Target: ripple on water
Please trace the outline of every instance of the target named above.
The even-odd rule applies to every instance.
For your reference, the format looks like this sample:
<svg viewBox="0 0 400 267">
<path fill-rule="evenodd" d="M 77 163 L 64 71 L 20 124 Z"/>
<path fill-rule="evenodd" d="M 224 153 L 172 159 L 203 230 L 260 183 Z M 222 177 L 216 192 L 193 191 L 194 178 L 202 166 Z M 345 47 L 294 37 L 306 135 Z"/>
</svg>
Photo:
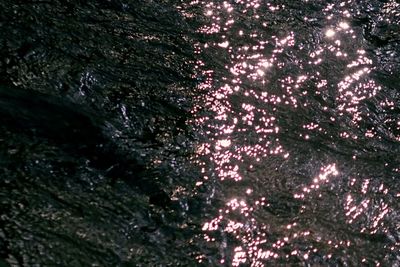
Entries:
<svg viewBox="0 0 400 267">
<path fill-rule="evenodd" d="M 203 227 L 205 241 L 220 247 L 220 262 L 235 266 L 244 265 L 259 266 L 282 263 L 335 264 L 398 264 L 399 235 L 397 223 L 399 188 L 397 180 L 400 123 L 396 117 L 399 104 L 394 85 L 389 80 L 398 81 L 393 72 L 399 65 L 394 56 L 397 52 L 398 2 L 370 3 L 356 1 L 324 3 L 313 1 L 275 1 L 240 0 L 217 2 L 193 1 L 191 6 L 201 9 L 206 19 L 198 30 L 206 38 L 195 46 L 202 60 L 196 65 L 200 75 L 207 78 L 197 86 L 206 95 L 193 110 L 195 118 L 193 123 L 204 132 L 204 141 L 198 146 L 196 162 L 203 168 L 202 184 L 219 183 L 221 192 L 218 196 L 226 204 L 220 204 L 215 215 L 205 219 Z"/>
</svg>

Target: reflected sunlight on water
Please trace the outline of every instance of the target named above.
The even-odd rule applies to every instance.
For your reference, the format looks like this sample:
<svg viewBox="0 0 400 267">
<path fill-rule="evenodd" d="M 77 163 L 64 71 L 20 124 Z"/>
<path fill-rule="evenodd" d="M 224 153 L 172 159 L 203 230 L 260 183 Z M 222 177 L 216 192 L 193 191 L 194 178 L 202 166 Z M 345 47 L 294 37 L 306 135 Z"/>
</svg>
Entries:
<svg viewBox="0 0 400 267">
<path fill-rule="evenodd" d="M 387 201 L 394 203 L 398 191 L 383 182 L 372 188 L 358 156 L 366 158 L 377 149 L 387 149 L 378 142 L 384 140 L 396 145 L 400 135 L 381 130 L 379 125 L 370 122 L 372 118 L 383 116 L 372 112 L 369 101 L 375 101 L 382 87 L 373 74 L 375 67 L 371 53 L 367 52 L 362 30 L 353 21 L 356 4 L 352 0 L 323 5 L 306 1 L 296 4 L 285 1 L 236 0 L 232 1 L 193 1 L 192 6 L 201 7 L 207 19 L 198 31 L 208 37 L 196 46 L 197 53 L 205 58 L 196 65 L 200 74 L 198 87 L 207 94 L 201 105 L 194 108 L 195 124 L 204 131 L 204 142 L 199 145 L 197 162 L 202 166 L 204 175 L 201 184 L 217 180 L 221 187 L 220 201 L 224 202 L 214 218 L 207 219 L 202 226 L 206 242 L 217 243 L 220 249 L 220 263 L 235 266 L 241 265 L 262 266 L 271 260 L 278 263 L 295 262 L 350 262 L 348 257 L 359 257 L 352 262 L 380 264 L 367 258 L 370 251 L 356 252 L 368 246 L 362 239 L 377 233 L 390 240 L 389 227 L 396 227 L 387 219 L 399 216 Z M 399 250 L 400 241 L 391 240 L 384 249 Z M 395 103 L 383 98 L 376 106 L 394 107 Z M 374 181 L 388 168 L 379 164 Z M 387 123 L 396 121 L 399 130 L 400 120 L 387 117 Z"/>
</svg>

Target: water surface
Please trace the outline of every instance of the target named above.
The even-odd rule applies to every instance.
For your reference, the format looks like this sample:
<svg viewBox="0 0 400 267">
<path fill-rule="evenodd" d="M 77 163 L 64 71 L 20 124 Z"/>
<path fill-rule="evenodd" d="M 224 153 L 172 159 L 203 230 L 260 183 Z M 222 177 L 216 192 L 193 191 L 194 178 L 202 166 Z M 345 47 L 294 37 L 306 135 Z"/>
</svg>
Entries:
<svg viewBox="0 0 400 267">
<path fill-rule="evenodd" d="M 0 99 L 2 120 L 0 142 L 1 187 L 0 250 L 4 264 L 12 266 L 317 266 L 398 266 L 400 262 L 400 181 L 400 105 L 400 4 L 396 1 L 289 1 L 243 0 L 221 1 L 171 1 L 136 1 L 40 2 L 25 3 L 6 1 L 1 2 L 1 82 Z"/>
<path fill-rule="evenodd" d="M 203 24 L 197 30 L 206 36 L 196 44 L 196 52 L 201 56 L 196 65 L 200 74 L 198 87 L 206 93 L 203 103 L 193 108 L 194 122 L 202 132 L 196 159 L 204 175 L 197 183 L 199 187 L 207 187 L 210 192 L 208 200 L 219 209 L 203 223 L 204 238 L 210 245 L 218 248 L 219 263 L 231 266 L 268 266 L 280 264 L 309 265 L 399 265 L 399 227 L 398 220 L 400 127 L 399 112 L 399 33 L 400 5 L 393 1 L 380 2 L 346 1 L 254 1 L 193 1 L 189 6 L 199 8 L 205 16 Z M 207 261 L 208 257 L 199 255 L 199 261 Z"/>
</svg>

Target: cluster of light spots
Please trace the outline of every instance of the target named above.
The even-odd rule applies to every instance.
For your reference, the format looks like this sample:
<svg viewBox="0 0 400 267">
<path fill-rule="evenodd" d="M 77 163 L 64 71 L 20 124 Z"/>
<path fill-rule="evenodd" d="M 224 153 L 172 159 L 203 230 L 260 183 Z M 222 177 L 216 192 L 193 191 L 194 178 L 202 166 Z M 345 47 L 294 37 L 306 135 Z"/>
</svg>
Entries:
<svg viewBox="0 0 400 267">
<path fill-rule="evenodd" d="M 206 255 L 205 255 L 201 254 L 203 255 L 198 255 L 194 258 L 196 259 L 198 263 L 203 263 L 203 261 L 206 261 Z"/>
<path fill-rule="evenodd" d="M 363 233 L 374 234 L 378 232 L 383 233 L 387 233 L 386 219 L 393 211 L 381 196 L 386 195 L 391 191 L 383 183 L 377 184 L 376 183 L 372 184 L 373 179 L 369 178 L 362 179 L 350 178 L 350 184 L 353 190 L 349 193 L 348 193 L 343 204 L 344 211 L 347 218 L 347 223 L 352 224 L 360 225 L 360 232 Z M 371 194 L 371 192 L 376 192 L 380 194 Z"/>
<path fill-rule="evenodd" d="M 232 59 L 236 59 L 237 62 L 233 61 L 231 67 L 229 67 L 231 73 L 237 76 L 233 82 L 240 83 L 242 79 L 249 79 L 253 81 L 259 80 L 265 85 L 265 78 L 266 72 L 268 68 L 272 67 L 277 59 L 277 54 L 283 53 L 285 48 L 293 46 L 295 42 L 294 33 L 289 33 L 289 35 L 280 39 L 274 36 L 275 48 L 272 52 L 267 58 L 263 55 L 256 52 L 264 49 L 266 44 L 273 43 L 270 41 L 260 41 L 258 45 L 248 46 L 244 46 L 237 48 L 237 55 L 232 55 Z M 254 38 L 257 37 L 254 33 L 250 35 Z M 243 35 L 242 31 L 239 35 Z M 255 53 L 248 53 L 252 51 Z"/>
<path fill-rule="evenodd" d="M 342 78 L 336 83 L 338 95 L 336 95 L 337 111 L 338 116 L 346 116 L 350 115 L 354 126 L 358 128 L 359 123 L 365 118 L 369 116 L 366 109 L 362 108 L 364 101 L 373 97 L 382 89 L 373 79 L 368 77 L 372 70 L 373 62 L 367 55 L 366 51 L 349 45 L 348 40 L 355 38 L 355 32 L 350 26 L 348 19 L 351 16 L 346 7 L 348 3 L 342 4 L 328 4 L 324 10 L 329 20 L 332 20 L 332 24 L 324 29 L 325 41 L 315 48 L 315 50 L 309 53 L 310 60 L 307 63 L 311 65 L 320 65 L 329 54 L 342 58 L 347 64 L 347 69 L 344 69 Z M 326 77 L 320 77 L 320 73 L 316 72 L 316 75 L 312 78 L 317 79 L 317 87 L 319 90 L 315 94 L 320 95 L 332 85 Z M 339 137 L 357 139 L 358 135 L 347 132 L 341 132 Z M 337 18 L 337 13 L 334 15 L 330 12 L 340 10 L 342 18 Z M 331 121 L 336 121 L 336 117 L 331 117 Z M 372 133 L 366 133 L 366 136 L 372 136 Z M 307 135 L 299 134 L 303 136 L 307 139 Z M 320 131 L 325 132 L 322 128 Z"/>
<path fill-rule="evenodd" d="M 198 118 L 195 123 L 199 125 L 206 125 L 209 130 L 205 133 L 213 136 L 214 144 L 200 144 L 197 151 L 204 155 L 212 153 L 212 159 L 216 164 L 215 170 L 221 180 L 230 179 L 238 181 L 242 179 L 240 172 L 240 162 L 242 162 L 244 156 L 254 158 L 258 161 L 263 157 L 280 154 L 288 156 L 289 154 L 284 151 L 283 147 L 279 145 L 278 139 L 274 138 L 280 130 L 276 123 L 276 118 L 269 113 L 266 109 L 257 107 L 253 104 L 247 103 L 241 103 L 240 109 L 233 108 L 230 97 L 238 91 L 239 87 L 228 84 L 226 84 L 214 91 L 212 95 L 207 96 L 207 100 L 206 107 L 215 113 L 214 117 L 205 116 Z M 253 90 L 244 91 L 244 96 L 249 98 L 252 102 L 280 104 L 281 98 L 264 92 L 256 92 Z M 257 140 L 249 144 L 247 133 L 254 133 Z M 289 105 L 295 99 L 289 97 L 289 101 L 284 102 Z M 305 80 L 304 76 L 297 79 L 299 83 Z M 246 63 L 242 67 L 249 67 Z M 237 137 L 241 135 L 241 139 Z"/>
<path fill-rule="evenodd" d="M 242 214 L 247 217 L 249 215 L 249 211 L 252 211 L 253 209 L 254 208 L 249 208 L 245 201 L 243 200 L 239 200 L 235 198 L 228 202 L 227 205 L 231 209 L 227 209 L 225 212 L 225 213 L 229 213 L 229 211 L 235 211 L 237 210 Z"/>
<path fill-rule="evenodd" d="M 207 242 L 220 242 L 220 250 L 230 249 L 228 253 L 221 252 L 221 264 L 263 266 L 269 261 L 291 257 L 305 261 L 320 253 L 317 248 L 311 246 L 303 250 L 291 247 L 291 241 L 312 239 L 337 249 L 351 246 L 351 241 L 319 236 L 293 221 L 281 225 L 277 238 L 269 239 L 270 225 L 267 218 L 259 217 L 256 211 L 264 210 L 261 214 L 266 215 L 265 210 L 273 206 L 248 179 L 257 173 L 264 160 L 290 160 L 288 149 L 282 146 L 280 141 L 286 133 L 281 127 L 282 123 L 281 110 L 300 111 L 308 109 L 314 94 L 321 98 L 321 108 L 327 120 L 311 116 L 302 122 L 297 132 L 303 139 L 312 139 L 314 135 L 331 134 L 326 126 L 326 120 L 329 124 L 342 122 L 340 116 L 352 116 L 354 124 L 337 132 L 341 139 L 357 138 L 353 127 L 368 115 L 362 107 L 366 99 L 375 97 L 380 88 L 370 76 L 373 64 L 367 53 L 353 44 L 357 29 L 352 29 L 348 5 L 350 1 L 336 4 L 328 4 L 324 10 L 326 21 L 313 37 L 317 38 L 309 49 L 300 35 L 287 24 L 287 31 L 277 31 L 276 25 L 266 18 L 265 13 L 271 16 L 286 10 L 286 6 L 259 0 L 237 0 L 233 1 L 203 1 L 206 24 L 199 27 L 199 32 L 207 35 L 207 43 L 196 44 L 195 53 L 216 56 L 210 60 L 217 66 L 215 73 L 199 60 L 197 68 L 199 87 L 205 94 L 204 106 L 192 108 L 196 117 L 193 123 L 199 127 L 204 135 L 197 149 L 197 159 L 207 159 L 199 162 L 204 179 L 196 182 L 197 186 L 219 182 L 232 198 L 228 198 L 214 217 L 203 224 L 204 237 Z M 336 181 L 332 179 L 340 174 L 335 164 L 328 164 L 320 169 L 319 173 L 306 184 L 301 184 L 302 191 L 296 194 L 295 199 L 313 198 L 315 193 L 320 197 Z M 367 212 L 371 212 L 372 198 L 357 199 L 350 193 L 344 212 L 349 223 L 359 220 Z M 384 203 L 378 207 L 382 215 L 373 213 L 374 220 L 365 228 L 378 230 L 390 210 Z M 376 129 L 372 128 L 362 132 L 368 138 L 376 138 Z M 395 103 L 382 100 L 381 107 L 395 108 Z M 304 18 L 305 23 L 314 23 L 318 18 Z M 387 123 L 400 125 L 400 121 L 388 119 Z M 226 263 L 225 255 L 232 255 L 230 263 Z M 250 18 L 252 27 L 241 21 Z M 367 183 L 365 189 L 359 188 L 360 192 L 369 191 Z M 302 205 L 299 216 L 307 211 Z M 384 186 L 381 192 L 388 192 Z M 333 98 L 334 106 L 329 102 Z M 338 15 L 334 10 L 341 10 Z"/>
<path fill-rule="evenodd" d="M 354 201 L 351 195 L 348 195 L 345 204 L 344 209 L 346 213 L 344 214 L 349 217 L 351 218 L 348 221 L 349 224 L 353 223 L 353 220 L 357 218 L 359 215 L 363 214 L 370 203 L 370 200 L 368 199 L 363 200 L 359 205 L 354 205 Z"/>
<path fill-rule="evenodd" d="M 368 78 L 368 74 L 371 72 L 372 60 L 365 56 L 365 50 L 359 49 L 356 51 L 357 59 L 353 60 L 347 65 L 347 69 L 352 72 L 346 76 L 337 84 L 338 92 L 337 100 L 339 104 L 337 108 L 339 112 L 338 115 L 341 116 L 346 113 L 352 115 L 355 125 L 362 120 L 363 116 L 370 116 L 367 114 L 363 114 L 360 108 L 362 101 L 374 97 L 381 88 L 374 80 Z"/>
<path fill-rule="evenodd" d="M 280 239 L 270 244 L 269 249 L 262 248 L 262 244 L 267 244 L 267 240 L 258 240 L 248 245 L 251 245 L 248 254 L 252 262 L 252 266 L 265 266 L 264 264 L 265 260 L 281 258 L 283 257 L 287 259 L 291 257 L 302 258 L 306 260 L 311 256 L 309 255 L 318 253 L 318 249 L 312 246 L 311 246 L 306 250 L 293 249 L 288 253 L 282 253 L 283 249 L 288 247 L 289 244 L 297 239 L 306 239 L 310 237 L 310 231 L 302 231 L 294 230 L 298 227 L 298 223 L 293 223 L 286 226 L 287 231 L 287 235 Z M 350 246 L 350 241 L 341 241 L 336 244 L 329 240 L 328 244 L 337 248 L 340 246 Z"/>
<path fill-rule="evenodd" d="M 370 66 L 373 63 L 371 59 L 370 59 L 366 56 L 365 55 L 365 50 L 361 49 L 359 50 L 357 50 L 358 58 L 353 61 L 349 64 L 346 66 L 349 68 Z"/>
<path fill-rule="evenodd" d="M 271 40 L 261 40 L 256 44 L 232 47 L 229 39 L 224 37 L 218 42 L 198 46 L 199 51 L 210 48 L 223 49 L 230 53 L 231 63 L 226 67 L 234 77 L 224 79 L 231 82 L 217 88 L 213 88 L 213 70 L 204 71 L 202 76 L 208 78 L 198 87 L 205 91 L 212 90 L 213 93 L 207 96 L 206 108 L 215 114 L 211 116 L 202 116 L 194 122 L 202 127 L 213 142 L 200 144 L 197 151 L 199 155 L 208 156 L 215 164 L 215 171 L 220 180 L 230 179 L 237 181 L 242 180 L 241 163 L 245 157 L 249 157 L 256 162 L 260 162 L 262 158 L 274 155 L 282 155 L 285 159 L 290 156 L 279 143 L 279 139 L 275 137 L 281 132 L 276 122 L 276 118 L 265 106 L 272 106 L 272 112 L 276 110 L 276 106 L 289 105 L 296 109 L 298 103 L 293 92 L 299 89 L 308 78 L 305 74 L 280 80 L 283 90 L 281 94 L 243 88 L 242 84 L 249 80 L 255 82 L 257 81 L 264 85 L 268 85 L 268 70 L 273 67 L 277 61 L 278 55 L 283 54 L 285 50 L 295 45 L 295 35 L 292 31 L 282 37 L 271 36 Z M 218 216 L 203 224 L 204 238 L 210 242 L 215 242 L 216 238 L 212 233 L 220 230 L 235 236 L 243 245 L 234 249 L 233 266 L 251 262 L 253 266 L 263 266 L 262 261 L 271 258 L 277 259 L 281 243 L 277 242 L 271 249 L 265 250 L 259 246 L 266 243 L 266 233 L 262 231 L 255 236 L 254 232 L 257 228 L 255 220 L 252 216 L 254 209 L 266 204 L 266 199 L 262 197 L 251 205 L 243 200 L 235 198 L 228 201 L 225 209 L 221 209 Z M 212 2 L 206 5 L 206 14 L 211 20 L 210 24 L 201 27 L 199 31 L 208 34 L 217 34 L 228 31 L 236 22 L 230 18 L 224 21 L 218 17 L 218 13 L 225 9 L 229 14 L 235 11 L 234 6 L 225 2 L 221 5 Z M 233 106 L 231 95 L 241 94 L 250 101 Z M 256 1 L 236 1 L 236 4 L 243 4 L 248 8 L 258 9 L 259 5 Z M 260 37 L 258 33 L 239 30 L 238 36 L 246 35 L 255 40 Z M 274 6 L 267 2 L 269 10 L 278 11 L 285 6 Z M 201 164 L 205 182 L 209 178 L 205 164 Z M 246 188 L 243 193 L 246 196 L 254 194 L 254 188 Z M 269 54 L 265 54 L 264 50 L 267 45 L 276 47 Z M 277 68 L 284 68 L 283 64 L 279 63 Z M 199 64 L 199 70 L 204 68 L 203 64 Z M 199 187 L 204 182 L 200 180 Z"/>
<path fill-rule="evenodd" d="M 323 128 L 320 128 L 318 123 L 311 122 L 311 123 L 303 125 L 303 128 L 309 130 L 320 130 Z"/>
<path fill-rule="evenodd" d="M 321 172 L 313 179 L 311 184 L 310 185 L 303 188 L 303 192 L 294 194 L 295 199 L 296 198 L 305 198 L 306 194 L 308 194 L 311 192 L 319 189 L 321 185 L 327 184 L 331 182 L 330 179 L 333 177 L 337 176 L 339 173 L 336 167 L 336 164 L 330 164 L 320 169 Z"/>
<path fill-rule="evenodd" d="M 387 129 L 387 137 L 388 137 L 396 141 L 400 141 L 400 119 L 395 116 L 391 116 L 389 115 L 384 119 L 383 123 Z M 391 111 L 395 110 L 395 105 L 393 101 L 387 100 L 380 102 L 380 106 L 384 109 Z"/>
<path fill-rule="evenodd" d="M 353 34 L 354 32 L 351 28 L 350 30 L 350 25 L 345 21 L 340 21 L 339 24 L 332 28 L 328 28 L 325 32 L 325 36 L 330 39 L 332 39 L 336 36 L 337 32 L 342 32 L 350 34 Z M 340 42 L 337 38 L 335 41 L 336 42 Z"/>
<path fill-rule="evenodd" d="M 217 141 L 216 145 L 215 149 L 216 147 L 216 150 L 221 150 L 222 148 L 226 148 L 230 146 L 231 145 L 231 141 L 227 139 L 223 139 L 225 140 L 221 140 Z"/>
<path fill-rule="evenodd" d="M 259 232 L 257 236 L 254 236 L 254 232 L 260 230 L 255 223 L 255 219 L 251 216 L 254 211 L 263 206 L 266 205 L 266 200 L 264 197 L 256 201 L 251 206 L 243 200 L 236 198 L 234 198 L 228 201 L 225 208 L 219 210 L 219 216 L 204 224 L 202 229 L 205 232 L 204 239 L 211 242 L 216 239 L 213 237 L 213 232 L 222 231 L 233 236 L 239 240 L 242 245 L 235 247 L 233 253 L 232 266 L 239 266 L 239 265 L 247 262 L 251 262 L 253 266 L 264 266 L 262 265 L 253 265 L 256 264 L 260 264 L 260 259 L 266 259 L 268 252 L 264 251 L 260 248 L 261 245 L 267 243 L 266 234 L 265 232 Z M 271 257 L 277 257 L 278 253 L 269 251 Z M 242 218 L 243 221 L 240 221 L 236 218 Z M 242 215 L 244 217 L 238 217 L 238 215 Z"/>
<path fill-rule="evenodd" d="M 257 258 L 257 259 L 266 260 L 270 258 L 275 258 L 275 259 L 279 257 L 279 254 L 270 250 L 264 250 L 266 251 L 260 249 L 256 252 Z M 260 265 L 259 261 L 258 263 L 259 264 L 254 266 L 263 266 L 265 265 Z"/>
<path fill-rule="evenodd" d="M 198 154 L 206 155 L 211 153 L 210 147 L 212 146 L 208 143 L 202 143 L 198 145 L 196 152 Z"/>
<path fill-rule="evenodd" d="M 331 29 L 328 29 L 325 33 L 325 35 L 329 38 L 333 37 L 335 35 L 335 31 Z"/>
<path fill-rule="evenodd" d="M 256 9 L 260 7 L 260 4 L 261 0 L 236 0 L 235 2 L 238 4 L 243 4 L 246 8 L 241 12 L 246 13 L 247 13 L 249 9 Z"/>
<path fill-rule="evenodd" d="M 212 34 L 220 32 L 221 28 L 218 24 L 214 23 L 213 24 L 209 26 L 205 26 L 201 27 L 198 31 L 201 33 Z"/>
<path fill-rule="evenodd" d="M 339 27 L 342 29 L 346 30 L 350 28 L 348 27 L 350 27 L 348 23 L 344 21 L 343 21 L 339 23 Z"/>
<path fill-rule="evenodd" d="M 234 257 L 232 262 L 232 266 L 238 266 L 243 263 L 246 263 L 247 259 L 245 250 L 244 252 L 242 248 L 243 247 L 236 247 L 234 250 Z"/>
<path fill-rule="evenodd" d="M 219 227 L 219 225 L 218 225 L 220 221 L 221 221 L 223 217 L 221 216 L 218 217 L 209 222 L 205 222 L 202 228 L 203 231 L 214 231 L 218 229 Z"/>
<path fill-rule="evenodd" d="M 390 15 L 390 14 L 395 15 L 396 19 L 400 17 L 400 3 L 394 0 L 390 0 L 392 1 L 389 1 L 383 5 L 382 9 L 385 14 Z M 382 19 L 390 23 L 394 23 L 399 22 L 400 18 L 398 21 L 394 21 L 390 20 L 391 19 L 387 17 Z"/>
<path fill-rule="evenodd" d="M 343 115 L 345 112 L 353 116 L 353 122 L 357 124 L 358 122 L 362 120 L 362 115 L 369 116 L 369 114 L 364 112 L 364 114 L 360 111 L 360 107 L 361 101 L 372 97 L 376 95 L 379 90 L 382 88 L 376 84 L 374 80 L 368 80 L 362 83 L 358 83 L 354 86 L 350 86 L 354 81 L 354 79 L 350 77 L 346 77 L 345 80 L 339 83 L 339 91 L 338 102 L 340 103 L 338 107 L 339 115 Z M 354 77 L 359 78 L 359 76 L 357 75 Z"/>
<path fill-rule="evenodd" d="M 285 5 L 274 5 L 271 3 L 267 3 L 267 5 L 270 11 L 277 11 L 281 9 L 285 8 Z"/>
<path fill-rule="evenodd" d="M 287 36 L 280 39 L 276 37 L 274 38 L 275 40 L 276 46 L 278 49 L 279 51 L 279 48 L 289 47 L 293 47 L 295 44 L 295 36 L 294 32 L 290 32 Z"/>
<path fill-rule="evenodd" d="M 229 46 L 229 41 L 225 41 L 217 44 L 219 45 L 217 46 L 224 48 L 228 48 Z"/>
<path fill-rule="evenodd" d="M 232 157 L 237 159 L 240 160 L 240 156 L 234 156 L 230 151 L 226 151 L 221 153 L 216 153 L 214 154 L 214 158 L 212 158 L 217 165 L 215 169 L 216 172 L 221 181 L 225 180 L 226 179 L 231 179 L 237 181 L 238 181 L 242 180 L 242 176 L 239 172 L 239 167 L 240 166 L 231 164 Z"/>
<path fill-rule="evenodd" d="M 231 12 L 233 11 L 233 8 L 231 4 L 226 1 L 223 2 L 223 6 L 229 14 Z"/>
<path fill-rule="evenodd" d="M 314 61 L 309 61 L 308 64 L 313 64 L 317 65 L 321 63 L 322 61 L 322 54 L 324 51 L 325 50 L 321 47 L 320 47 L 314 51 L 312 51 L 309 53 L 309 57 L 312 59 L 314 59 Z"/>
</svg>

